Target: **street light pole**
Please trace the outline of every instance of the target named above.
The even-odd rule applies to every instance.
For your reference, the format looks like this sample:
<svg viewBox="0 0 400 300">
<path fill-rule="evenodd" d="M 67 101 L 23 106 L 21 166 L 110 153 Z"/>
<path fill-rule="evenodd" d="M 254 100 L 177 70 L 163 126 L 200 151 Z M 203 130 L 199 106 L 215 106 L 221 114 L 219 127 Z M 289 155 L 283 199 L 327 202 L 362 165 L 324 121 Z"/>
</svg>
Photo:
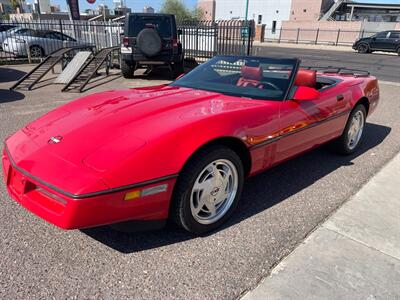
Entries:
<svg viewBox="0 0 400 300">
<path fill-rule="evenodd" d="M 248 30 L 249 30 L 248 23 L 248 16 L 249 4 L 249 0 L 246 0 L 245 18 L 244 23 L 242 29 L 243 48 L 243 54 L 246 54 L 246 38 L 248 42 L 248 37 L 249 39 L 248 35 L 249 33 Z"/>
<path fill-rule="evenodd" d="M 245 22 L 247 25 L 248 16 L 249 4 L 249 0 L 246 0 L 246 4 L 245 15 Z"/>
</svg>

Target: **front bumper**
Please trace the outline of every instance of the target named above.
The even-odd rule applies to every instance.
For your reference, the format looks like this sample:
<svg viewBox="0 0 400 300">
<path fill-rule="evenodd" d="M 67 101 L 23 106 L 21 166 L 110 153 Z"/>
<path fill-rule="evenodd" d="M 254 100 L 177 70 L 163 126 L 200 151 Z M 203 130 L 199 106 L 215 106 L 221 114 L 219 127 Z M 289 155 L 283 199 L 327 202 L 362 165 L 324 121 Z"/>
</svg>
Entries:
<svg viewBox="0 0 400 300">
<path fill-rule="evenodd" d="M 103 193 L 78 199 L 69 197 L 58 191 L 52 189 L 19 168 L 5 150 L 2 157 L 2 163 L 5 181 L 9 195 L 17 202 L 30 211 L 45 220 L 63 229 L 79 229 L 134 220 L 143 221 L 165 220 L 168 216 L 169 206 L 172 193 L 176 178 L 172 178 L 140 185 L 136 188 L 123 189 L 115 192 Z M 159 186 L 167 184 L 167 189 L 162 192 L 146 196 L 142 196 L 131 200 L 125 200 L 127 193 Z"/>
</svg>

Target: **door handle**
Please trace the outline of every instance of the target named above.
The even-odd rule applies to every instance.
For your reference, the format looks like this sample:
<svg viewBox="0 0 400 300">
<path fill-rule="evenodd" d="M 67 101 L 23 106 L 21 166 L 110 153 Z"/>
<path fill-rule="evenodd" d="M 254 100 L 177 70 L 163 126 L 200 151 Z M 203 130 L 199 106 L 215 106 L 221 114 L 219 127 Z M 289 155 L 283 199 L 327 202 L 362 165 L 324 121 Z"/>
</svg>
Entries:
<svg viewBox="0 0 400 300">
<path fill-rule="evenodd" d="M 344 100 L 344 96 L 341 94 L 339 95 L 337 95 L 337 101 L 341 101 Z"/>
</svg>

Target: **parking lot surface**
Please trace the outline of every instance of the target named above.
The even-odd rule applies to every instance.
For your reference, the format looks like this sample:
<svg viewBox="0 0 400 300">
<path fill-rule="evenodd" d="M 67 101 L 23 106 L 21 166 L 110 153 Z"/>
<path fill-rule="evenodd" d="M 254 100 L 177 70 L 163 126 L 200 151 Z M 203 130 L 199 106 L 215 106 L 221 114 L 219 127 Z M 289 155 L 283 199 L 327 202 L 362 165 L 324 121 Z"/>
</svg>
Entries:
<svg viewBox="0 0 400 300">
<path fill-rule="evenodd" d="M 377 77 L 388 82 L 381 85 L 381 103 L 374 115 L 369 118 L 362 147 L 356 154 L 346 157 L 336 155 L 323 148 L 315 150 L 247 180 L 241 204 L 231 220 L 219 231 L 204 237 L 194 237 L 171 224 L 159 231 L 129 234 L 115 232 L 107 227 L 83 230 L 63 231 L 45 222 L 22 208 L 8 197 L 4 185 L 0 185 L 0 299 L 77 298 L 89 298 L 204 299 L 228 299 L 237 298 L 247 290 L 253 288 L 281 259 L 287 255 L 318 225 L 352 195 L 400 150 L 400 83 L 397 66 L 397 75 L 392 72 L 388 75 L 384 69 Z M 61 86 L 47 85 L 29 92 L 7 91 L 12 82 L 31 68 L 0 66 L 0 140 L 4 139 L 25 124 L 52 109 L 80 96 L 72 93 L 60 93 Z M 106 79 L 106 83 L 89 90 L 85 94 L 105 90 L 157 84 L 168 82 L 157 77 L 143 77 L 128 81 L 115 75 Z M 399 65 L 399 57 L 390 56 L 389 61 L 385 58 L 385 66 Z M 372 61 L 369 55 L 357 56 L 366 66 Z M 340 57 L 329 65 L 342 64 L 344 58 Z M 353 67 L 360 68 L 356 60 Z"/>
</svg>

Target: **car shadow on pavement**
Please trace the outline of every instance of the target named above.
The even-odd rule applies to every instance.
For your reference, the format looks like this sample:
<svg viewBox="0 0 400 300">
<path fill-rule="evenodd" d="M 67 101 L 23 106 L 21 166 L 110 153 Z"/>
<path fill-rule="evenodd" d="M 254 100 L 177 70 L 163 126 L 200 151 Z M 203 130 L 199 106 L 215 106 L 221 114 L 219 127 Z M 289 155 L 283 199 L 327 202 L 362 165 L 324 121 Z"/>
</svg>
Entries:
<svg viewBox="0 0 400 300">
<path fill-rule="evenodd" d="M 25 98 L 25 95 L 19 92 L 11 90 L 8 90 L 0 89 L 0 103 L 11 102 L 21 100 Z"/>
<path fill-rule="evenodd" d="M 221 231 L 265 210 L 281 202 L 311 185 L 315 182 L 339 168 L 343 166 L 352 165 L 354 159 L 383 142 L 390 132 L 391 128 L 377 124 L 367 123 L 364 140 L 360 148 L 355 154 L 348 156 L 341 156 L 333 153 L 325 148 L 321 147 L 248 179 L 245 184 L 240 204 L 230 220 L 217 231 Z M 188 240 L 196 237 L 172 224 L 167 224 L 166 228 L 156 231 L 129 233 L 118 232 L 107 226 L 81 230 L 85 234 L 109 247 L 123 253 L 131 253 L 160 247 Z"/>
<path fill-rule="evenodd" d="M 19 80 L 23 76 L 27 73 L 26 72 L 18 70 L 8 67 L 0 67 L 0 83 L 5 82 L 10 82 Z"/>
</svg>

